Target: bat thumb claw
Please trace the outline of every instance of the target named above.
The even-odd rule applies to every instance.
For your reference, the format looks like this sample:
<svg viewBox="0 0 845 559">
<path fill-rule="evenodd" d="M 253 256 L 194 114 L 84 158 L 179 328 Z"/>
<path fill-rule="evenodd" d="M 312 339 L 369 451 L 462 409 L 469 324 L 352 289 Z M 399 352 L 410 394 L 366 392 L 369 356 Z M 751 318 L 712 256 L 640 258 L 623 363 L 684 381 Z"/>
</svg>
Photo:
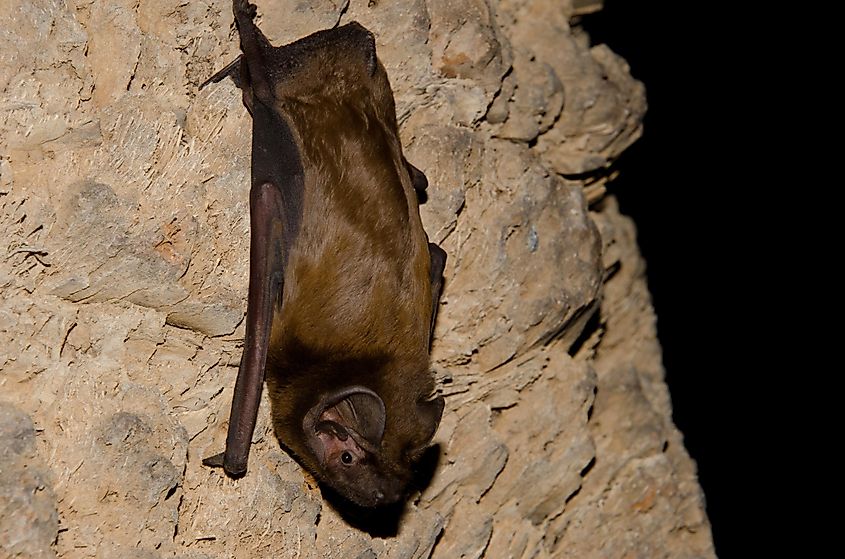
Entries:
<svg viewBox="0 0 845 559">
<path fill-rule="evenodd" d="M 233 468 L 231 464 L 226 465 L 225 458 L 225 452 L 202 459 L 202 464 L 208 467 L 217 468 L 223 468 L 227 476 L 234 479 L 242 477 L 246 472 L 246 468 L 244 467 Z"/>
<path fill-rule="evenodd" d="M 240 66 L 242 57 L 239 56 L 222 69 L 214 74 L 199 86 L 198 90 L 201 90 L 211 83 L 218 83 L 227 77 L 231 78 L 237 87 L 240 87 Z"/>
<path fill-rule="evenodd" d="M 224 464 L 224 453 L 220 453 L 203 459 L 202 462 L 203 465 L 214 468 L 222 468 Z"/>
</svg>

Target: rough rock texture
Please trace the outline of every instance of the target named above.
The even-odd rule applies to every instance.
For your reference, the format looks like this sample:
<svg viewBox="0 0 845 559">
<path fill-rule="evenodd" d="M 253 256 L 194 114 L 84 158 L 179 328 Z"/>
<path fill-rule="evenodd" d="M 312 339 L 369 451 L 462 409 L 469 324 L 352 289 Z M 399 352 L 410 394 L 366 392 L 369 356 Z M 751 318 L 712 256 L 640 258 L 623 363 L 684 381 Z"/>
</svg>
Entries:
<svg viewBox="0 0 845 559">
<path fill-rule="evenodd" d="M 236 482 L 200 465 L 200 459 L 221 449 L 243 335 L 247 266 L 250 120 L 236 88 L 228 81 L 197 92 L 197 85 L 237 54 L 229 1 L 112 0 L 0 0 L 0 453 L 0 556 L 81 558 L 344 557 L 714 557 L 695 468 L 673 423 L 648 294 L 632 225 L 604 192 L 609 164 L 641 134 L 645 88 L 631 77 L 625 62 L 603 45 L 592 46 L 576 19 L 600 7 L 599 0 L 259 1 L 260 24 L 276 45 L 353 18 L 372 29 L 396 93 L 402 136 L 410 160 L 427 173 L 431 184 L 423 218 L 428 231 L 450 254 L 432 361 L 448 406 L 436 439 L 441 451 L 433 479 L 385 530 L 364 530 L 324 502 L 316 485 L 280 448 L 271 431 L 266 401 L 260 413 L 248 475 Z"/>
</svg>

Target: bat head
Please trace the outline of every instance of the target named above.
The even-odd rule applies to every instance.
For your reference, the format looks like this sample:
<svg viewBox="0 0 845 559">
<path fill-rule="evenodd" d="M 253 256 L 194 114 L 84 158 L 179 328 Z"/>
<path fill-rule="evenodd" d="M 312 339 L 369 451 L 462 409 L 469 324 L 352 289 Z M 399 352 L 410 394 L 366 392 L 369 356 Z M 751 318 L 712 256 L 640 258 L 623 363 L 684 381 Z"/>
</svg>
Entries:
<svg viewBox="0 0 845 559">
<path fill-rule="evenodd" d="M 318 475 L 339 494 L 360 506 L 373 507 L 394 503 L 402 499 L 412 475 L 413 464 L 427 447 L 439 423 L 443 408 L 443 398 L 418 402 L 412 432 L 405 433 L 406 444 L 402 446 L 400 456 L 394 456 L 384 443 L 387 418 L 385 404 L 376 392 L 361 386 L 352 386 L 325 397 L 306 414 L 302 423 L 307 445 L 319 465 Z"/>
</svg>

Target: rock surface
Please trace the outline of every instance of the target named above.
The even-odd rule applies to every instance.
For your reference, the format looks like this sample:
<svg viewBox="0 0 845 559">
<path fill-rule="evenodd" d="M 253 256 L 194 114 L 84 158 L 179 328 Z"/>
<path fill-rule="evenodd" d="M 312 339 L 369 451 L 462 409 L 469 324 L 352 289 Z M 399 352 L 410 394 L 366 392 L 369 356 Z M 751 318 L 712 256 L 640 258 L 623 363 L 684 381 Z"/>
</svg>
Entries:
<svg viewBox="0 0 845 559">
<path fill-rule="evenodd" d="M 387 525 L 387 533 L 358 527 L 324 501 L 315 483 L 282 451 L 272 433 L 266 401 L 261 407 L 248 476 L 234 481 L 201 466 L 200 459 L 221 449 L 243 336 L 248 244 L 249 117 L 231 81 L 198 91 L 196 86 L 238 53 L 229 2 L 0 0 L 0 235 L 0 514 L 0 556 L 81 558 L 346 557 L 714 557 L 695 468 L 673 423 L 650 302 L 633 226 L 604 191 L 609 165 L 640 135 L 646 95 L 623 61 L 603 45 L 591 45 L 577 18 L 601 7 L 594 0 L 410 0 L 399 2 L 259 0 L 260 26 L 277 45 L 337 23 L 357 20 L 372 30 L 393 85 L 406 156 L 430 178 L 429 202 L 421 208 L 427 231 L 450 253 L 432 360 L 447 407 L 436 441 L 441 448 L 433 478 Z"/>
</svg>

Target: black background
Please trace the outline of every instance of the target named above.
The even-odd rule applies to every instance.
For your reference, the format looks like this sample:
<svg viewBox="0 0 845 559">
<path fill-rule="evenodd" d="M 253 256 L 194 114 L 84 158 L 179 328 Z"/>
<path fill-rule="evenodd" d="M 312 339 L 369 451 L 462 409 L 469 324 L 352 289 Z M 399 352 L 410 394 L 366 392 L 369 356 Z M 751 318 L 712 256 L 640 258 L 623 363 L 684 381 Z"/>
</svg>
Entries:
<svg viewBox="0 0 845 559">
<path fill-rule="evenodd" d="M 718 556 L 723 559 L 739 555 L 735 534 L 749 513 L 749 494 L 741 450 L 745 427 L 739 411 L 743 408 L 741 380 L 745 370 L 741 328 L 747 327 L 747 315 L 734 294 L 743 292 L 743 262 L 736 258 L 741 241 L 729 239 L 739 197 L 738 180 L 727 170 L 738 155 L 735 136 L 736 116 L 729 108 L 741 95 L 719 53 L 729 47 L 730 13 L 714 17 L 704 11 L 706 3 L 605 0 L 605 10 L 582 18 L 593 44 L 605 43 L 629 62 L 633 76 L 646 84 L 648 104 L 644 136 L 615 163 L 621 175 L 609 188 L 619 199 L 621 210 L 636 221 L 640 247 L 647 262 L 648 281 L 658 319 L 658 328 L 676 424 L 684 434 L 686 447 L 698 466 L 699 479 L 704 491 Z"/>
</svg>

